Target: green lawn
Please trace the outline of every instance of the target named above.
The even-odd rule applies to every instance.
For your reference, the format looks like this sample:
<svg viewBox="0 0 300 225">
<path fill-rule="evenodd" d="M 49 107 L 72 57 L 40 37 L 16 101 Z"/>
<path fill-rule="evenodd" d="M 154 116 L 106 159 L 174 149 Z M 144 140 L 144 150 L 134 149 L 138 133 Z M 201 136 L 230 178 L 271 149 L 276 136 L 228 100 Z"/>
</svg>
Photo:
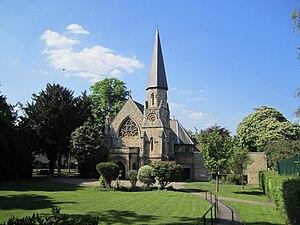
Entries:
<svg viewBox="0 0 300 225">
<path fill-rule="evenodd" d="M 278 211 L 273 207 L 267 206 L 258 206 L 244 203 L 240 203 L 231 201 L 224 201 L 228 204 L 234 207 L 238 211 L 239 215 L 241 221 L 246 221 L 247 225 L 282 225 L 286 224 L 285 221 Z"/>
<path fill-rule="evenodd" d="M 235 208 L 239 215 L 241 222 L 245 221 L 249 225 L 278 225 L 285 224 L 285 221 L 281 214 L 276 210 L 274 206 L 264 206 L 253 204 L 241 203 L 233 201 L 224 201 Z M 210 183 L 206 182 L 191 182 L 186 185 L 187 188 L 199 190 L 208 191 L 215 193 L 219 196 L 229 197 L 237 199 L 248 200 L 260 202 L 268 202 L 268 198 L 264 196 L 262 192 L 259 187 L 253 185 L 249 185 L 245 186 L 245 190 L 241 191 L 241 186 L 235 185 L 220 185 L 220 190 L 217 194 L 215 191 L 215 184 Z"/>
<path fill-rule="evenodd" d="M 221 184 L 220 186 L 220 190 L 217 194 L 215 191 L 215 184 L 210 183 L 206 182 L 191 182 L 186 185 L 187 188 L 195 189 L 200 190 L 206 190 L 216 194 L 220 196 L 230 197 L 234 198 L 238 198 L 248 200 L 263 202 L 268 202 L 268 200 L 257 185 L 249 185 L 245 186 L 245 190 L 242 190 L 240 185 L 227 185 Z"/>
<path fill-rule="evenodd" d="M 61 212 L 64 213 L 77 215 L 84 214 L 89 214 L 98 215 L 101 219 L 101 224 L 180 224 L 195 224 L 195 221 L 209 208 L 210 204 L 198 197 L 187 193 L 166 191 L 132 192 L 108 191 L 98 191 L 93 187 L 86 187 L 75 185 L 46 182 L 41 179 L 33 179 L 28 180 L 9 182 L 0 182 L 0 222 L 4 222 L 11 216 L 21 217 L 26 215 L 30 215 L 34 212 L 38 212 L 41 214 L 49 214 L 51 206 L 57 206 L 61 207 Z"/>
</svg>

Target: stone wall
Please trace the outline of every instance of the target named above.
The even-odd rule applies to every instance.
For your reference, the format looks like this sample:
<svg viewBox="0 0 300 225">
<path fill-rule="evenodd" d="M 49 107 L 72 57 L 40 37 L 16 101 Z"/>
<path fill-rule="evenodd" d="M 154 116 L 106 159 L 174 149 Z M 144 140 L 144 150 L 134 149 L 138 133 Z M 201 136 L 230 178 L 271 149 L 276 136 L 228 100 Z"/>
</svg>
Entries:
<svg viewBox="0 0 300 225">
<path fill-rule="evenodd" d="M 264 152 L 252 152 L 250 153 L 251 159 L 254 161 L 248 167 L 246 173 L 248 177 L 248 184 L 258 184 L 259 180 L 258 179 L 258 172 L 263 170 L 267 170 L 267 163 L 266 156 Z"/>
</svg>

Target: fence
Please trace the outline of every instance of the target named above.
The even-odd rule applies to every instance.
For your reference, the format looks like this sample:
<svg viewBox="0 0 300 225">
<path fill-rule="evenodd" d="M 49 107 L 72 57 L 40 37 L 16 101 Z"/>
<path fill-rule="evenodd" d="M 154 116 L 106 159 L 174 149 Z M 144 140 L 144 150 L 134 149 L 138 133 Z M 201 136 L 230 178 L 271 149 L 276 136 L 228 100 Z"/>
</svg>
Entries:
<svg viewBox="0 0 300 225">
<path fill-rule="evenodd" d="M 299 176 L 300 174 L 300 156 L 296 156 L 285 160 L 280 160 L 278 163 L 278 173 L 281 175 L 295 175 Z"/>
</svg>

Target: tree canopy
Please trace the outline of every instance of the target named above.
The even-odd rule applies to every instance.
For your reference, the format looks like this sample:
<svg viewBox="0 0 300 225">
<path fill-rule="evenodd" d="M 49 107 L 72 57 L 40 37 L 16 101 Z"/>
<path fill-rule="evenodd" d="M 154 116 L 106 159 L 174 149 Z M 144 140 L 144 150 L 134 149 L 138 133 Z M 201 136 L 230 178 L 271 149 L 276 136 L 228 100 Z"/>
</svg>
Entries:
<svg viewBox="0 0 300 225">
<path fill-rule="evenodd" d="M 126 100 L 127 95 L 128 97 L 128 92 L 124 82 L 114 78 L 107 78 L 96 83 L 91 87 L 92 93 L 90 96 L 92 104 L 92 110 L 94 117 L 99 124 L 103 126 L 105 119 L 106 115 L 110 114 L 113 118 L 117 114 L 123 105 Z"/>
<path fill-rule="evenodd" d="M 270 107 L 265 106 L 255 109 L 255 112 L 243 119 L 237 128 L 237 134 L 240 140 L 242 145 L 250 151 L 257 152 L 263 151 L 265 146 L 268 141 L 276 140 L 283 137 L 290 140 L 298 140 L 300 137 L 300 127 L 298 124 L 294 124 L 290 122 L 277 110 Z"/>
<path fill-rule="evenodd" d="M 32 157 L 31 152 L 26 148 L 25 143 L 16 124 L 16 114 L 14 111 L 14 107 L 7 103 L 6 96 L 0 95 L 0 156 L 0 180 L 5 179 L 14 179 L 31 177 L 32 169 L 31 163 Z"/>
<path fill-rule="evenodd" d="M 33 130 L 38 137 L 40 149 L 36 149 L 36 152 L 42 152 L 46 153 L 49 163 L 49 173 L 54 174 L 54 166 L 56 159 L 60 164 L 60 157 L 69 153 L 69 144 L 71 132 L 82 123 L 83 119 L 79 118 L 80 114 L 80 110 L 77 106 L 77 100 L 73 96 L 73 92 L 68 89 L 57 84 L 50 84 L 48 83 L 45 90 L 40 91 L 40 94 L 32 94 L 33 103 L 28 103 L 24 109 L 25 113 L 25 117 L 24 119 L 29 128 Z"/>
<path fill-rule="evenodd" d="M 215 125 L 205 130 L 201 131 L 199 137 L 198 135 L 199 142 L 201 146 L 201 151 L 204 157 L 204 164 L 208 170 L 215 174 L 217 179 L 216 186 L 216 190 L 219 191 L 218 182 L 218 173 L 223 169 L 225 169 L 232 154 L 232 150 L 233 142 L 228 130 Z"/>
</svg>

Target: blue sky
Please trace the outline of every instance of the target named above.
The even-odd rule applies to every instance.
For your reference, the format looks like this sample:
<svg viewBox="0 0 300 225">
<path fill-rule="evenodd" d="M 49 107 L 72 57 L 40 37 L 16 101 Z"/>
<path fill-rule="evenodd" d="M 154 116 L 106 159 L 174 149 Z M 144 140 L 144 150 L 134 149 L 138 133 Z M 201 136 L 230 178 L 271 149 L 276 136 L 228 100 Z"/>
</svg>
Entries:
<svg viewBox="0 0 300 225">
<path fill-rule="evenodd" d="M 156 25 L 159 24 L 160 34 L 169 88 L 168 95 L 172 118 L 174 114 L 186 128 L 195 131 L 194 127 L 203 129 L 215 124 L 226 127 L 234 134 L 237 125 L 243 118 L 253 112 L 254 107 L 269 106 L 276 108 L 290 120 L 296 122 L 293 113 L 299 105 L 299 100 L 294 97 L 295 88 L 300 87 L 300 66 L 296 59 L 298 46 L 300 46 L 300 34 L 292 32 L 293 26 L 290 16 L 293 10 L 300 5 L 300 1 L 273 0 L 217 1 L 161 1 L 157 0 L 147 1 L 134 0 L 118 1 L 64 1 L 56 0 L 32 1 L 0 0 L 0 73 L 1 93 L 7 96 L 9 102 L 13 104 L 20 102 L 24 104 L 31 99 L 31 95 L 45 88 L 47 83 L 58 83 L 74 91 L 76 96 L 91 86 L 96 81 L 106 77 L 116 77 L 126 82 L 135 100 L 143 104 L 147 95 L 145 91 L 154 42 Z"/>
</svg>

